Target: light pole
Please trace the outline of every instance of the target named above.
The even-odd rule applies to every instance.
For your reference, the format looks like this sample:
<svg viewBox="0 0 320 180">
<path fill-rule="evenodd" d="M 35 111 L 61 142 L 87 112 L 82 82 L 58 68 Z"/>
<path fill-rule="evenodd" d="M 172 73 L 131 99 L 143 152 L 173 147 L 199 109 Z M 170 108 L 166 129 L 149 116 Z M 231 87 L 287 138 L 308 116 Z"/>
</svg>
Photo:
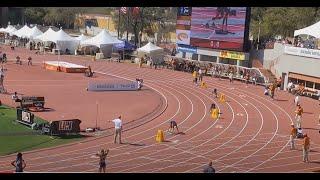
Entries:
<svg viewBox="0 0 320 180">
<path fill-rule="evenodd" d="M 258 37 L 257 49 L 258 51 L 260 39 L 260 31 L 261 19 L 259 17 L 259 24 Z"/>
</svg>

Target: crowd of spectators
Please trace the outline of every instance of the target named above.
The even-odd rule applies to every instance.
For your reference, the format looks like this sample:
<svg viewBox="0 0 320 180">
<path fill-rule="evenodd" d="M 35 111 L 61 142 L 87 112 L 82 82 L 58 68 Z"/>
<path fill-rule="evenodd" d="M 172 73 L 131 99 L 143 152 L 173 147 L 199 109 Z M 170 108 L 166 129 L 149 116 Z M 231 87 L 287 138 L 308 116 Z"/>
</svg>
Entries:
<svg viewBox="0 0 320 180">
<path fill-rule="evenodd" d="M 187 72 L 191 73 L 200 69 L 204 72 L 205 75 L 209 75 L 213 77 L 225 78 L 229 78 L 230 74 L 232 74 L 233 78 L 236 79 L 249 82 L 256 83 L 264 84 L 265 80 L 263 76 L 258 69 L 253 68 L 249 68 L 227 64 L 218 63 L 210 62 L 201 62 L 193 60 L 189 60 L 175 57 L 171 56 L 166 56 L 164 59 L 165 67 L 170 68 L 174 70 Z"/>
</svg>

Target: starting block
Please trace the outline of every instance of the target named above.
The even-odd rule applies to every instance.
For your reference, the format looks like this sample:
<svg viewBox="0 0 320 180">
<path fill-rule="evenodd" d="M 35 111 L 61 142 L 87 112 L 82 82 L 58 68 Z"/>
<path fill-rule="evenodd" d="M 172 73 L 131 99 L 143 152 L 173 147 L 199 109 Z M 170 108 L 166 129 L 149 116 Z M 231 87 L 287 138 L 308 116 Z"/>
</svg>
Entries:
<svg viewBox="0 0 320 180">
<path fill-rule="evenodd" d="M 156 136 L 156 141 L 159 142 L 164 142 L 164 132 L 162 130 L 158 130 Z"/>
<path fill-rule="evenodd" d="M 203 81 L 201 81 L 200 87 L 203 88 L 207 88 L 207 84 Z"/>
<path fill-rule="evenodd" d="M 223 103 L 227 100 L 225 100 L 225 95 L 223 94 L 222 93 L 219 97 L 219 102 Z"/>
<path fill-rule="evenodd" d="M 219 109 L 216 108 L 211 111 L 211 116 L 214 120 L 218 119 L 220 113 Z"/>
</svg>

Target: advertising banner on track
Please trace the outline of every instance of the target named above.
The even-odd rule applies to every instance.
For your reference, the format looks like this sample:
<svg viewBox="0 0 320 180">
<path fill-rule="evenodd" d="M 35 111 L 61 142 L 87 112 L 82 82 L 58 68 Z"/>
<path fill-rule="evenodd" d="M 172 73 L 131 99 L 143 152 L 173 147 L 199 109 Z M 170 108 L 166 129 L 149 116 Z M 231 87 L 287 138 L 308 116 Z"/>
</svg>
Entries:
<svg viewBox="0 0 320 180">
<path fill-rule="evenodd" d="M 90 82 L 89 81 L 87 90 L 90 91 L 133 91 L 138 90 L 138 83 L 136 82 L 118 83 L 112 83 L 94 82 Z"/>
</svg>

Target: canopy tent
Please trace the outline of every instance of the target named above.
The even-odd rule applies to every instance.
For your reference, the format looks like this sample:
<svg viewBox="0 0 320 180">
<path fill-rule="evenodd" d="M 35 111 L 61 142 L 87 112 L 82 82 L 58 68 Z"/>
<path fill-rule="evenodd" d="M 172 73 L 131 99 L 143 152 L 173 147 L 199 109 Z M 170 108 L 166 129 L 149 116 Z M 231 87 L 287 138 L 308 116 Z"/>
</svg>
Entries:
<svg viewBox="0 0 320 180">
<path fill-rule="evenodd" d="M 312 36 L 316 38 L 320 38 L 320 21 L 310 26 L 297 30 L 294 31 L 294 36 L 303 35 L 301 34 L 308 35 Z"/>
<path fill-rule="evenodd" d="M 35 37 L 35 38 L 33 39 L 38 40 L 46 42 L 44 41 L 50 41 L 49 38 L 49 37 L 53 36 L 56 32 L 50 28 L 48 30 L 42 34 Z"/>
<path fill-rule="evenodd" d="M 82 34 L 81 35 L 75 38 L 77 40 L 81 42 L 90 38 L 89 36 L 86 36 Z"/>
<path fill-rule="evenodd" d="M 142 47 L 136 50 L 139 52 L 148 53 L 159 52 L 163 52 L 163 48 L 159 47 L 155 45 L 150 42 L 149 43 Z"/>
<path fill-rule="evenodd" d="M 125 40 L 123 40 L 122 43 L 118 44 L 115 44 L 114 47 L 119 50 L 126 50 L 133 51 L 138 47 L 134 45 Z"/>
<path fill-rule="evenodd" d="M 111 57 L 112 52 L 113 48 L 113 45 L 116 44 L 122 43 L 122 41 L 121 41 L 109 34 L 106 30 L 102 30 L 100 33 L 93 37 L 84 41 L 80 42 L 80 44 L 82 47 L 87 46 L 94 46 L 99 48 L 101 53 L 103 53 L 104 57 Z"/>
<path fill-rule="evenodd" d="M 25 38 L 28 33 L 30 33 L 31 29 L 32 28 L 30 28 L 26 25 L 24 26 L 20 29 L 16 31 L 12 32 L 12 34 L 18 36 L 16 37 L 20 37 Z"/>
<path fill-rule="evenodd" d="M 107 45 L 111 45 L 121 43 L 123 42 L 114 37 L 109 34 L 106 30 L 102 30 L 100 33 L 95 36 L 91 38 L 81 42 L 81 46 L 96 46 L 100 48 L 103 46 Z"/>
<path fill-rule="evenodd" d="M 47 41 L 52 41 L 50 42 L 58 43 L 60 41 L 76 41 L 76 40 L 66 33 L 61 29 L 57 32 L 51 34 L 53 35 L 45 37 L 47 38 Z"/>
<path fill-rule="evenodd" d="M 4 32 L 4 28 L 0 28 L 0 32 Z"/>
<path fill-rule="evenodd" d="M 7 28 L 3 29 L 3 32 L 8 33 L 9 33 L 11 36 L 13 32 L 17 31 L 17 29 L 11 25 L 8 25 Z"/>
<path fill-rule="evenodd" d="M 43 32 L 36 27 L 38 26 L 34 26 L 29 32 L 26 36 L 27 38 L 32 39 L 33 39 L 38 36 L 43 34 Z"/>
<path fill-rule="evenodd" d="M 141 57 L 145 55 L 145 54 L 149 54 L 147 55 L 152 58 L 153 63 L 159 63 L 163 61 L 163 48 L 159 47 L 155 45 L 150 42 L 149 43 L 142 47 L 138 49 L 137 48 L 138 56 L 139 57 Z"/>
<path fill-rule="evenodd" d="M 50 27 L 46 32 L 41 35 L 38 36 L 34 39 L 37 39 L 46 42 L 48 41 L 56 43 L 56 48 L 63 52 L 67 49 L 71 52 L 74 52 L 78 45 L 79 44 L 78 41 L 66 33 L 61 29 L 57 32 L 53 31 Z"/>
</svg>

